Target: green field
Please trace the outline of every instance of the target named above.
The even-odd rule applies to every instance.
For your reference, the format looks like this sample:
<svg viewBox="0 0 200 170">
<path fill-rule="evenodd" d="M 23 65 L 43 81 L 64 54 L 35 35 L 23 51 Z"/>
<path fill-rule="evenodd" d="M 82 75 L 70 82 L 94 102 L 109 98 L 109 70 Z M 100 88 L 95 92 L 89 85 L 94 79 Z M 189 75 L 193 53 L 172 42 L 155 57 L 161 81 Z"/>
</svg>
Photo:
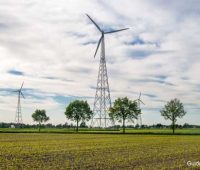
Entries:
<svg viewBox="0 0 200 170">
<path fill-rule="evenodd" d="M 113 134 L 74 134 L 38 133 L 0 133 L 0 169 L 4 170 L 15 169 L 49 169 L 53 170 L 66 169 L 103 169 L 101 170 L 110 169 L 124 169 L 122 170 L 131 169 L 169 169 L 169 167 L 176 170 L 179 169 L 188 169 L 186 162 L 189 161 L 199 161 L 200 157 L 200 135 L 136 135 L 129 134 L 125 135 Z"/>
<path fill-rule="evenodd" d="M 133 129 L 127 128 L 126 131 L 126 133 L 137 134 L 171 134 L 173 130 L 169 129 Z M 88 134 L 95 133 L 122 133 L 122 129 L 109 129 L 89 128 L 80 128 L 79 131 L 79 133 L 90 133 Z M 35 129 L 31 128 L 0 128 L 0 134 L 1 132 L 8 133 L 19 133 L 23 132 L 26 133 L 38 133 L 38 129 L 36 127 Z M 43 128 L 42 130 L 41 128 L 41 133 L 76 133 L 74 128 Z M 176 134 L 187 134 L 196 135 L 194 134 L 200 135 L 200 128 L 195 128 L 191 129 L 190 128 L 186 129 L 176 129 Z"/>
</svg>

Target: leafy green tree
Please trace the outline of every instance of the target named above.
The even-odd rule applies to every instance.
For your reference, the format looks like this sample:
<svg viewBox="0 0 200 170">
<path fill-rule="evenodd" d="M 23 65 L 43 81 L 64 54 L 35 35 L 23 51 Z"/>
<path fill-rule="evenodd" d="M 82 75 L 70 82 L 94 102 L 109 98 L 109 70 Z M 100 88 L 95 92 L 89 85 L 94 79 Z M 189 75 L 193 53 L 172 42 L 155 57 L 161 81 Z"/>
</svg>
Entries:
<svg viewBox="0 0 200 170">
<path fill-rule="evenodd" d="M 139 129 L 138 128 L 140 127 L 138 123 L 135 125 L 135 128 Z"/>
<path fill-rule="evenodd" d="M 80 121 L 87 121 L 91 119 L 92 113 L 92 112 L 88 103 L 86 102 L 88 101 L 76 100 L 72 102 L 67 106 L 65 113 L 66 117 L 71 120 L 74 121 L 76 121 L 76 130 L 78 133 L 78 125 Z"/>
<path fill-rule="evenodd" d="M 167 120 L 168 119 L 172 121 L 172 123 L 173 135 L 175 132 L 175 124 L 177 120 L 177 118 L 182 118 L 186 113 L 185 109 L 184 111 L 184 107 L 183 104 L 179 101 L 181 100 L 179 100 L 175 98 L 176 99 L 173 99 L 168 102 L 167 103 L 161 111 L 160 111 L 162 116 Z"/>
<path fill-rule="evenodd" d="M 87 126 L 85 122 L 81 122 L 80 127 L 85 128 L 87 128 Z"/>
<path fill-rule="evenodd" d="M 109 110 L 109 116 L 113 119 L 115 119 L 119 121 L 120 123 L 122 120 L 123 124 L 123 133 L 125 133 L 125 121 L 128 120 L 132 121 L 133 119 L 137 119 L 139 114 L 141 114 L 141 110 L 139 109 L 138 104 L 136 101 L 133 101 L 129 99 L 126 97 L 122 98 L 119 98 L 115 100 L 113 107 L 112 106 Z"/>
<path fill-rule="evenodd" d="M 46 112 L 45 110 L 41 110 L 37 109 L 32 115 L 33 120 L 37 122 L 39 122 L 39 133 L 40 131 L 42 121 L 43 122 L 45 122 L 49 120 L 49 117 L 47 117 Z"/>
</svg>

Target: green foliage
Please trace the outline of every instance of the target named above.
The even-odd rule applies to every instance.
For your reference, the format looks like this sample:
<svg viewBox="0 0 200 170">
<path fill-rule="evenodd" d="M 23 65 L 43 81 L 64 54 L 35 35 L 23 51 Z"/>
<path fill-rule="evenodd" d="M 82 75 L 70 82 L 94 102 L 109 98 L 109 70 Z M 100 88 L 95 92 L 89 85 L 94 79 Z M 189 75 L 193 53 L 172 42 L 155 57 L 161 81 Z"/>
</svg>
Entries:
<svg viewBox="0 0 200 170">
<path fill-rule="evenodd" d="M 87 126 L 85 122 L 81 122 L 80 127 L 87 128 Z"/>
<path fill-rule="evenodd" d="M 136 101 L 133 101 L 129 99 L 126 97 L 122 98 L 119 98 L 115 100 L 113 107 L 112 106 L 109 110 L 109 115 L 112 119 L 117 120 L 120 122 L 122 121 L 123 123 L 123 133 L 125 133 L 125 121 L 128 120 L 133 121 L 133 119 L 137 119 L 139 114 L 141 114 L 141 110 L 139 109 L 138 104 Z"/>
<path fill-rule="evenodd" d="M 32 117 L 34 121 L 39 122 L 39 130 L 40 132 L 40 127 L 42 122 L 45 122 L 49 120 L 49 117 L 47 117 L 46 112 L 45 110 L 41 110 L 37 109 L 32 115 Z"/>
<path fill-rule="evenodd" d="M 39 123 L 45 122 L 49 120 L 49 117 L 47 117 L 46 112 L 45 110 L 39 110 L 37 109 L 32 115 L 33 120 L 37 122 L 41 122 Z"/>
<path fill-rule="evenodd" d="M 78 123 L 81 121 L 87 121 L 91 119 L 92 113 L 92 112 L 88 103 L 86 102 L 88 101 L 76 100 L 72 102 L 67 106 L 65 113 L 66 117 L 71 120 L 74 121 L 76 121 L 77 125 L 76 131 L 77 130 L 78 132 Z"/>
<path fill-rule="evenodd" d="M 173 133 L 175 132 L 175 124 L 177 120 L 177 118 L 182 118 L 186 113 L 185 109 L 184 111 L 184 107 L 183 104 L 179 101 L 181 100 L 179 100 L 175 98 L 176 99 L 173 99 L 168 102 L 167 103 L 161 111 L 160 111 L 162 116 L 167 120 L 168 120 L 168 119 L 172 121 L 172 125 Z"/>
</svg>

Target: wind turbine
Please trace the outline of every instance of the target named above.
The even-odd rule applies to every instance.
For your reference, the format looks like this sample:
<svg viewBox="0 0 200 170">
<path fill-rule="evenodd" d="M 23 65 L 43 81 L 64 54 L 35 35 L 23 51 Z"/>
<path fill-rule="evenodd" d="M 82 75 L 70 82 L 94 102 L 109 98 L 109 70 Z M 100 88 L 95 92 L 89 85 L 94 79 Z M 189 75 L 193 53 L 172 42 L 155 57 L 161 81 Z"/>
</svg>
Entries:
<svg viewBox="0 0 200 170">
<path fill-rule="evenodd" d="M 108 112 L 108 110 L 111 106 L 111 102 L 109 86 L 108 79 L 106 64 L 105 51 L 105 38 L 104 40 L 105 34 L 117 33 L 115 32 L 123 31 L 129 29 L 129 28 L 120 29 L 118 30 L 106 31 L 102 30 L 96 22 L 87 14 L 86 13 L 87 16 L 90 20 L 95 26 L 100 33 L 101 35 L 99 40 L 95 51 L 94 57 L 94 59 L 96 55 L 100 45 L 101 43 L 101 48 L 100 61 L 98 75 L 96 91 L 93 110 L 92 127 L 94 124 L 94 118 L 97 122 L 98 120 L 98 126 L 101 127 L 106 127 L 108 123 L 107 124 L 107 120 L 111 120 L 110 119 L 107 112 Z M 112 122 L 112 125 L 114 125 L 114 122 L 110 121 Z"/>
<path fill-rule="evenodd" d="M 140 104 L 141 102 L 144 106 L 145 105 L 143 101 L 141 99 L 141 91 L 137 100 L 135 100 L 139 103 L 138 104 L 140 110 Z M 138 115 L 137 124 L 141 124 L 139 125 L 142 126 L 142 119 L 141 114 Z"/>
<path fill-rule="evenodd" d="M 17 92 L 18 94 L 18 99 L 16 113 L 15 122 L 19 125 L 23 123 L 22 119 L 21 106 L 21 95 L 24 99 L 25 98 L 22 92 L 22 87 L 23 89 L 24 82 L 23 82 L 20 88 L 21 89 L 19 89 L 13 92 Z"/>
</svg>

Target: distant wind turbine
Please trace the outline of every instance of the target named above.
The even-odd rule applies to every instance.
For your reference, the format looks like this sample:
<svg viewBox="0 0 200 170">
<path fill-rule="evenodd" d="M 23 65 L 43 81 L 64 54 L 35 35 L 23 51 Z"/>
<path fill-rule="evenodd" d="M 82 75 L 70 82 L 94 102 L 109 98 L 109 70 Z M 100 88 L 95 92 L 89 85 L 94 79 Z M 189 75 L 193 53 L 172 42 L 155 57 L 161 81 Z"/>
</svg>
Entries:
<svg viewBox="0 0 200 170">
<path fill-rule="evenodd" d="M 141 99 L 141 91 L 138 98 L 139 99 L 134 100 L 138 102 L 139 110 L 140 108 L 140 104 L 141 102 L 144 106 L 145 105 L 143 101 Z M 140 113 L 138 116 L 138 117 L 137 121 L 140 126 L 142 126 L 142 118 Z"/>
<path fill-rule="evenodd" d="M 15 122 L 19 125 L 23 123 L 22 119 L 21 106 L 21 95 L 24 99 L 25 98 L 22 92 L 22 87 L 23 89 L 24 82 L 23 82 L 20 88 L 21 89 L 19 89 L 13 92 L 17 92 L 18 96 L 17 106 L 16 113 Z"/>
</svg>

